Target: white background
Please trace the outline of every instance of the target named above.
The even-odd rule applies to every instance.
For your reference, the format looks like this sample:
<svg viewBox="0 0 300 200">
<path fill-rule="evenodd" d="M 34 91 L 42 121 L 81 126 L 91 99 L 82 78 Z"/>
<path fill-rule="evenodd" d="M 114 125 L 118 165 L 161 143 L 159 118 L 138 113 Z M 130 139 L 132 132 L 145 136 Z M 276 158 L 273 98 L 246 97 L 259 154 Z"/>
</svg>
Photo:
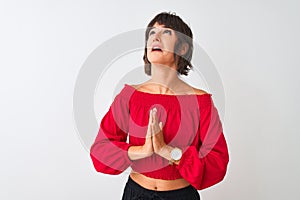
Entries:
<svg viewBox="0 0 300 200">
<path fill-rule="evenodd" d="M 94 170 L 88 153 L 81 143 L 73 121 L 72 106 L 74 85 L 80 68 L 90 53 L 103 42 L 120 33 L 139 28 L 144 28 L 155 15 L 162 11 L 174 11 L 185 20 L 192 28 L 196 42 L 200 44 L 214 62 L 223 82 L 226 98 L 224 125 L 224 130 L 230 151 L 230 163 L 226 178 L 222 183 L 201 192 L 201 198 L 208 200 L 219 199 L 242 200 L 288 199 L 295 200 L 300 198 L 298 190 L 300 173 L 299 148 L 299 93 L 300 85 L 298 79 L 299 75 L 300 29 L 299 1 L 258 0 L 246 1 L 224 1 L 219 0 L 207 1 L 119 1 L 111 0 L 106 2 L 91 0 L 31 1 L 12 0 L 0 2 L 0 67 L 1 102 L 0 179 L 0 199 L 32 199 L 70 199 L 74 200 L 89 199 L 120 199 L 128 173 L 117 176 L 99 174 Z"/>
</svg>

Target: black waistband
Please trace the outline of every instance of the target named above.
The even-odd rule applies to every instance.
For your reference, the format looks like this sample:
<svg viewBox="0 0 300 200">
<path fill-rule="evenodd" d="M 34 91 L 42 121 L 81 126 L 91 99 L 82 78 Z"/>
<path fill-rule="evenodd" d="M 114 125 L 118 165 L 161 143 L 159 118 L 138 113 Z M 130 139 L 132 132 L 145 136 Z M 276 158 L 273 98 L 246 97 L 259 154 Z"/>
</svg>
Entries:
<svg viewBox="0 0 300 200">
<path fill-rule="evenodd" d="M 190 185 L 186 187 L 178 189 L 166 191 L 161 191 L 151 190 L 143 187 L 137 183 L 129 176 L 127 183 L 128 186 L 135 191 L 139 193 L 149 194 L 150 196 L 154 194 L 159 194 L 165 196 L 174 196 L 174 197 L 178 196 L 182 196 L 187 194 L 191 192 L 196 190 Z"/>
</svg>

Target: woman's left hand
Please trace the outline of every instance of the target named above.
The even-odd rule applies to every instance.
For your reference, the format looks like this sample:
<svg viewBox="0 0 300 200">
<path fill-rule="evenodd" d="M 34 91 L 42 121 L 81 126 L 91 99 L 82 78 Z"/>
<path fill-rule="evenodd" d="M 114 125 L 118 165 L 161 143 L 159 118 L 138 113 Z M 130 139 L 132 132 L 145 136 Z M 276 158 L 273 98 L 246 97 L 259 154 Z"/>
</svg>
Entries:
<svg viewBox="0 0 300 200">
<path fill-rule="evenodd" d="M 160 154 L 165 147 L 167 146 L 164 140 L 163 129 L 162 121 L 158 123 L 157 110 L 158 109 L 154 108 L 152 114 L 152 125 L 151 123 L 152 131 L 152 140 L 153 144 L 154 152 L 160 155 Z"/>
</svg>

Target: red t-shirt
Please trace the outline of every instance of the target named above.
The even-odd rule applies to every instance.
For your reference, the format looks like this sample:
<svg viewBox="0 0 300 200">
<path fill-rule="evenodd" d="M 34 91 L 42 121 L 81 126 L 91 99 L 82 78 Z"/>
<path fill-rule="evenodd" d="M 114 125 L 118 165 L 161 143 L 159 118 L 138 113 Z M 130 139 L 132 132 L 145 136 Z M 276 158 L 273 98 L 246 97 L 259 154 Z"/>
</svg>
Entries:
<svg viewBox="0 0 300 200">
<path fill-rule="evenodd" d="M 223 180 L 226 173 L 229 158 L 227 146 L 218 112 L 211 98 L 212 94 L 192 95 L 175 95 L 155 94 L 139 91 L 126 83 L 124 87 L 121 91 L 115 98 L 108 111 L 102 119 L 100 125 L 98 134 L 90 150 L 90 154 L 95 168 L 98 172 L 109 174 L 119 174 L 130 166 L 135 171 L 152 178 L 167 180 L 172 180 L 180 178 L 184 178 L 194 187 L 199 190 L 209 187 Z M 168 161 L 156 154 L 149 157 L 133 161 L 129 159 L 127 151 L 130 146 L 142 146 L 145 142 L 145 138 L 148 126 L 149 112 L 153 107 L 157 107 L 157 115 L 159 120 L 163 122 L 163 127 L 164 139 L 167 145 L 180 148 L 184 151 L 179 165 L 170 165 Z"/>
</svg>

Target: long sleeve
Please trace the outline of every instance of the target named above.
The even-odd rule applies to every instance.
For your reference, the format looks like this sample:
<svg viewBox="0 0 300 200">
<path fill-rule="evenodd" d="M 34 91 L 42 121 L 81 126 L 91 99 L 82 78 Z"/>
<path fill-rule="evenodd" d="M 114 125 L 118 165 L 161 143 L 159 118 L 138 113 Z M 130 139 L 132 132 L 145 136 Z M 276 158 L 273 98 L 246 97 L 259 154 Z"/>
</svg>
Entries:
<svg viewBox="0 0 300 200">
<path fill-rule="evenodd" d="M 108 111 L 102 119 L 100 125 L 100 127 L 96 138 L 90 149 L 90 155 L 94 166 L 97 172 L 101 172 L 107 174 L 119 174 L 129 167 L 131 164 L 127 151 L 131 144 L 126 143 L 128 131 L 128 121 L 130 116 L 129 113 L 128 99 L 120 92 L 115 98 Z"/>
<path fill-rule="evenodd" d="M 199 133 L 200 145 L 193 145 L 185 149 L 183 155 L 179 164 L 177 167 L 181 176 L 191 183 L 195 188 L 199 190 L 207 188 L 223 180 L 226 173 L 227 167 L 229 161 L 229 157 L 227 145 L 224 137 L 222 125 L 216 108 L 212 101 L 211 105 L 205 107 L 200 109 L 200 120 Z"/>
</svg>

